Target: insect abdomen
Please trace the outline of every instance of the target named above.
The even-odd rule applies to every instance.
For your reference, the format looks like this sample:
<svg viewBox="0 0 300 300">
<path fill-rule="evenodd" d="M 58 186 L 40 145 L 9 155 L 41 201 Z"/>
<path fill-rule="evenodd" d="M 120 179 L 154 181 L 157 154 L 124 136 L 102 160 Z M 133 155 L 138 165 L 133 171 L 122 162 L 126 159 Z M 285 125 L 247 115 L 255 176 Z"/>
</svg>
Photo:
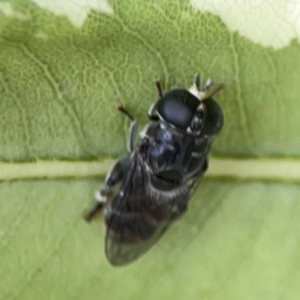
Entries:
<svg viewBox="0 0 300 300">
<path fill-rule="evenodd" d="M 109 214 L 106 218 L 106 224 L 110 232 L 113 236 L 115 240 L 119 242 L 130 243 L 134 243 L 141 240 L 145 240 L 152 236 L 155 231 L 157 227 L 157 222 L 153 216 L 151 215 L 151 211 L 147 211 L 146 207 L 141 210 L 136 207 L 130 207 L 130 201 L 126 201 L 126 199 L 118 199 L 118 195 L 114 200 Z M 123 201 L 123 206 L 116 205 L 119 201 Z M 140 201 L 135 203 L 141 203 Z"/>
</svg>

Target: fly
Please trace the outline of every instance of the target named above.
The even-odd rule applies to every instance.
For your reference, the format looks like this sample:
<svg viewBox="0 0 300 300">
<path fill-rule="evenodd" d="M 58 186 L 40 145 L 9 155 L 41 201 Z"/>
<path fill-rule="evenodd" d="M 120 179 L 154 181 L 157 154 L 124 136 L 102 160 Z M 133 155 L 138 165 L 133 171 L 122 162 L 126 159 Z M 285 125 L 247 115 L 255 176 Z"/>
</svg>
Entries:
<svg viewBox="0 0 300 300">
<path fill-rule="evenodd" d="M 212 97 L 224 86 L 220 85 L 213 87 L 213 82 L 209 79 L 200 89 L 200 77 L 196 73 L 193 86 L 189 89 L 175 88 L 163 93 L 160 81 L 156 82 L 159 98 L 150 108 L 148 112 L 150 123 L 140 135 L 140 141 L 135 145 L 135 140 L 138 128 L 138 122 L 122 105 L 117 108 L 130 120 L 129 153 L 118 159 L 106 177 L 104 188 L 95 194 L 96 201 L 94 205 L 85 216 L 86 221 L 90 222 L 99 211 L 103 210 L 106 226 L 105 253 L 110 263 L 115 266 L 125 265 L 137 259 L 149 250 L 161 237 L 174 221 L 180 218 L 187 209 L 189 201 L 198 183 L 208 168 L 208 158 L 213 136 L 221 130 L 223 125 L 223 113 L 216 101 Z"/>
</svg>

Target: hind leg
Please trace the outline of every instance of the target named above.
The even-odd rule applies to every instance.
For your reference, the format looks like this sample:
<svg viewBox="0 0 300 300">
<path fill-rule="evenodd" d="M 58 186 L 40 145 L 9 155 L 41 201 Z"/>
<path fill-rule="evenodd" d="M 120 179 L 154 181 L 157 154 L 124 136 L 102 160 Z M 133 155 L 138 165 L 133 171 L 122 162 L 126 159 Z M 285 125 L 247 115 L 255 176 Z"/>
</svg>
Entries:
<svg viewBox="0 0 300 300">
<path fill-rule="evenodd" d="M 118 110 L 126 116 L 126 117 L 130 119 L 131 123 L 130 124 L 130 128 L 129 143 L 128 148 L 129 152 L 132 152 L 134 150 L 135 144 L 135 140 L 137 133 L 138 127 L 138 123 L 136 119 L 121 105 L 119 105 L 118 108 Z"/>
<path fill-rule="evenodd" d="M 105 182 L 105 187 L 100 191 L 96 191 L 94 197 L 96 201 L 93 205 L 84 216 L 84 219 L 88 222 L 92 221 L 97 214 L 101 212 L 103 208 L 106 204 L 109 196 L 111 196 L 113 187 L 117 184 L 121 182 L 124 176 L 130 165 L 130 155 L 126 155 L 118 159 L 106 177 Z"/>
</svg>

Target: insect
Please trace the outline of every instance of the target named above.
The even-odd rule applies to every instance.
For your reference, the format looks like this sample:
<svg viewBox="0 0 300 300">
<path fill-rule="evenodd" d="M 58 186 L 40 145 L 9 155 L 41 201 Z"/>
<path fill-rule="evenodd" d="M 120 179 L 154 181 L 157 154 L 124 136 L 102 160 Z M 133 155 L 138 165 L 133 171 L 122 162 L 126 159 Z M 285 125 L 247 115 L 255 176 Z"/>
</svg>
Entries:
<svg viewBox="0 0 300 300">
<path fill-rule="evenodd" d="M 208 79 L 201 90 L 200 85 L 200 77 L 196 73 L 193 86 L 189 89 L 175 88 L 163 93 L 160 82 L 156 81 L 159 99 L 149 108 L 148 115 L 150 122 L 141 133 L 139 143 L 135 143 L 138 127 L 138 121 L 122 106 L 118 106 L 118 110 L 131 120 L 129 143 L 129 153 L 117 160 L 112 169 L 105 179 L 105 187 L 94 195 L 97 201 L 85 216 L 86 221 L 91 221 L 97 213 L 103 210 L 106 226 L 105 250 L 107 258 L 112 265 L 117 266 L 125 265 L 140 257 L 156 243 L 173 222 L 180 218 L 187 209 L 189 201 L 197 184 L 208 168 L 208 156 L 213 136 L 220 131 L 223 125 L 223 113 L 216 101 L 211 97 L 224 87 L 220 84 L 213 88 L 213 81 Z"/>
</svg>

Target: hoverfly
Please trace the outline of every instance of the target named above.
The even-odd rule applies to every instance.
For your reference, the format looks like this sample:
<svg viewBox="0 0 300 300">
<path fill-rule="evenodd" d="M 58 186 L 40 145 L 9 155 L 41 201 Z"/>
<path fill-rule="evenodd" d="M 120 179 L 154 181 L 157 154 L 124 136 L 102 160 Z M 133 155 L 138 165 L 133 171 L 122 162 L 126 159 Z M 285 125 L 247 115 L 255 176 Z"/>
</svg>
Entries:
<svg viewBox="0 0 300 300">
<path fill-rule="evenodd" d="M 98 212 L 103 210 L 106 226 L 105 250 L 107 258 L 112 265 L 117 266 L 128 264 L 138 258 L 150 249 L 170 226 L 175 221 L 187 210 L 189 200 L 199 181 L 208 168 L 208 156 L 213 136 L 220 131 L 223 125 L 223 113 L 216 101 L 212 97 L 224 86 L 218 85 L 214 89 L 212 80 L 208 79 L 201 90 L 200 86 L 200 77 L 196 73 L 193 86 L 189 89 L 173 88 L 167 92 L 163 92 L 160 82 L 156 82 L 159 96 L 157 101 L 149 108 L 148 117 L 151 122 L 140 135 L 140 141 L 135 145 L 135 140 L 138 128 L 138 122 L 123 106 L 119 106 L 118 110 L 131 120 L 129 143 L 129 153 L 117 160 L 112 169 L 105 179 L 105 188 L 95 194 L 96 203 L 85 216 L 86 221 L 91 221 Z"/>
</svg>

